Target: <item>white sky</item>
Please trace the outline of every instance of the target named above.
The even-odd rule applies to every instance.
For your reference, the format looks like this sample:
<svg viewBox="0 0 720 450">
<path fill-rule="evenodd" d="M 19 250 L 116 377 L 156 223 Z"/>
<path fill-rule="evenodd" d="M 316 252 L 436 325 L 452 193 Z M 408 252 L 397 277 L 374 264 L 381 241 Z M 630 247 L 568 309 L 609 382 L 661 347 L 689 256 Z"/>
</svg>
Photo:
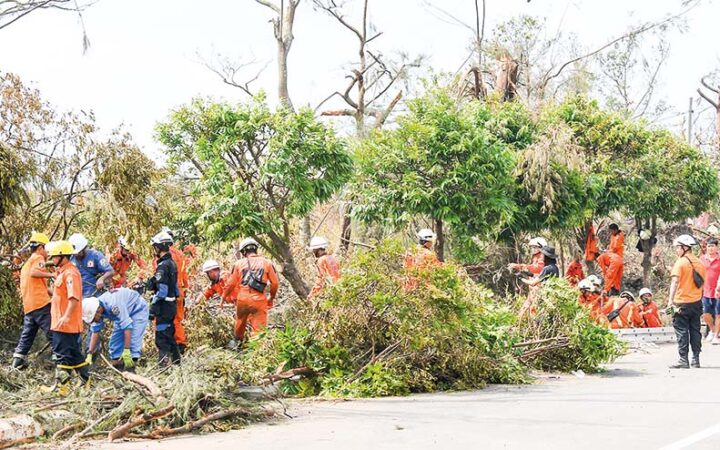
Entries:
<svg viewBox="0 0 720 450">
<path fill-rule="evenodd" d="M 275 43 L 269 22 L 270 11 L 251 0 L 101 0 L 83 14 L 91 44 L 88 54 L 82 55 L 81 31 L 76 14 L 51 11 L 36 13 L 0 32 L 0 70 L 15 72 L 27 82 L 40 89 L 45 98 L 61 108 L 94 110 L 101 127 L 108 131 L 123 122 L 147 154 L 158 155 L 158 144 L 152 140 L 154 124 L 167 117 L 170 110 L 198 95 L 237 100 L 246 98 L 238 89 L 226 86 L 200 63 L 198 54 L 208 57 L 219 53 L 231 58 L 256 59 L 262 62 L 272 61 L 255 86 L 265 88 L 271 98 L 275 97 Z M 681 0 L 531 0 L 487 0 L 487 29 L 520 13 L 547 17 L 549 30 L 555 30 L 559 26 L 578 35 L 581 44 L 589 48 L 596 47 L 638 22 L 656 19 L 681 9 Z M 295 106 L 317 103 L 333 91 L 345 86 L 344 69 L 356 56 L 356 43 L 348 32 L 331 19 L 313 10 L 310 0 L 302 0 L 296 20 L 295 39 L 290 58 L 290 90 Z M 418 0 L 371 0 L 371 19 L 383 35 L 375 44 L 385 53 L 400 51 L 426 55 L 436 71 L 455 71 L 466 56 L 470 36 L 464 28 L 441 22 Z M 720 45 L 716 23 L 720 15 L 720 2 L 708 0 L 688 15 L 689 31 L 683 34 L 675 33 L 670 37 L 671 53 L 663 74 L 660 95 L 679 111 L 686 110 L 689 97 L 695 94 L 700 76 L 719 66 Z M 432 0 L 457 16 L 473 20 L 473 0 Z M 677 118 L 668 121 L 667 126 L 679 123 Z"/>
</svg>

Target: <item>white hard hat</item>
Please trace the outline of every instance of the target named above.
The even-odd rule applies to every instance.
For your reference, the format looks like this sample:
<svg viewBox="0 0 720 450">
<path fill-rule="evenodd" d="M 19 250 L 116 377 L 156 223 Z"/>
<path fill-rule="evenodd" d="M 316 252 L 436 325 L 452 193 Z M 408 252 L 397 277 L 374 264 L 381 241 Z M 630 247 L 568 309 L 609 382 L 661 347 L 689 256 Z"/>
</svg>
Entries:
<svg viewBox="0 0 720 450">
<path fill-rule="evenodd" d="M 239 248 L 241 252 L 247 248 L 247 247 L 252 246 L 259 247 L 259 244 L 255 239 L 251 238 L 246 238 L 240 243 Z"/>
<path fill-rule="evenodd" d="M 593 285 L 597 286 L 601 286 L 602 285 L 602 281 L 601 280 L 598 276 L 594 275 L 590 275 L 584 280 L 587 281 Z"/>
<path fill-rule="evenodd" d="M 429 241 L 434 240 L 436 237 L 435 233 L 431 230 L 426 228 L 422 229 L 417 232 L 417 237 L 422 240 Z"/>
<path fill-rule="evenodd" d="M 118 239 L 118 243 L 122 248 L 129 249 L 129 245 L 125 237 L 121 236 Z"/>
<path fill-rule="evenodd" d="M 696 239 L 691 236 L 686 234 L 685 234 L 678 236 L 673 242 L 673 246 L 683 246 L 692 247 L 696 245 L 697 245 Z"/>
<path fill-rule="evenodd" d="M 309 250 L 323 249 L 327 249 L 329 245 L 328 240 L 324 237 L 316 236 L 318 237 L 313 237 L 310 241 L 309 246 Z"/>
<path fill-rule="evenodd" d="M 648 288 L 642 288 L 639 292 L 639 297 L 641 297 L 647 294 L 648 294 L 652 295 L 652 291 Z"/>
<path fill-rule="evenodd" d="M 100 306 L 99 301 L 96 297 L 89 297 L 82 299 L 82 317 L 84 322 L 88 324 L 92 323 L 99 307 Z"/>
<path fill-rule="evenodd" d="M 205 261 L 202 266 L 202 271 L 206 273 L 212 270 L 217 269 L 220 267 L 219 263 L 215 260 L 210 259 L 206 261 Z"/>
<path fill-rule="evenodd" d="M 548 242 L 545 239 L 541 237 L 538 237 L 530 239 L 529 244 L 531 246 L 536 246 L 541 248 L 546 247 L 548 246 Z"/>
<path fill-rule="evenodd" d="M 579 282 L 577 286 L 579 290 L 592 290 L 594 289 L 594 285 L 588 279 L 584 279 Z"/>
<path fill-rule="evenodd" d="M 69 237 L 68 241 L 72 244 L 74 248 L 76 253 L 77 253 L 83 250 L 88 246 L 88 242 L 87 238 L 83 235 L 79 233 L 75 233 Z"/>
<path fill-rule="evenodd" d="M 164 231 L 162 231 L 151 238 L 151 244 L 155 245 L 156 244 L 171 244 L 173 243 L 173 239 L 171 235 Z"/>
</svg>

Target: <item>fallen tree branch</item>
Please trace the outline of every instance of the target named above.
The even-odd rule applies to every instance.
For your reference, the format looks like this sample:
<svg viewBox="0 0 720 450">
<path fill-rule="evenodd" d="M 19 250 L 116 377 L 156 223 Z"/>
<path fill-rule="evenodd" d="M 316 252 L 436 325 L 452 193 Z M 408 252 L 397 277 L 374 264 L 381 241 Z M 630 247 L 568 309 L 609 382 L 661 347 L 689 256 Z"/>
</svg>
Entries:
<svg viewBox="0 0 720 450">
<path fill-rule="evenodd" d="M 243 414 L 250 415 L 251 413 L 247 408 L 234 408 L 227 410 L 221 411 L 211 414 L 193 422 L 189 422 L 180 427 L 168 429 L 169 428 L 158 428 L 149 433 L 147 436 L 152 439 L 157 439 L 180 434 L 188 433 L 211 422 L 227 418 Z"/>
<path fill-rule="evenodd" d="M 106 364 L 113 370 L 125 379 L 141 386 L 147 389 L 152 396 L 157 400 L 163 400 L 164 396 L 161 389 L 151 380 L 147 378 L 137 374 L 129 372 L 120 371 L 111 364 L 103 354 L 101 357 Z"/>
<path fill-rule="evenodd" d="M 81 428 L 84 424 L 84 422 L 77 422 L 61 429 L 52 435 L 52 440 L 56 440 L 68 433 L 77 429 Z"/>
<path fill-rule="evenodd" d="M 515 344 L 512 348 L 520 348 L 529 346 L 534 345 L 566 340 L 569 339 L 565 336 L 560 336 L 556 337 L 531 341 L 527 341 Z"/>
<path fill-rule="evenodd" d="M 113 414 L 115 413 L 115 410 L 113 409 L 96 420 L 83 430 L 80 432 L 72 436 L 72 438 L 67 441 L 60 449 L 67 449 L 72 447 L 76 440 L 83 437 L 92 431 L 94 427 L 95 427 L 104 421 Z"/>
<path fill-rule="evenodd" d="M 553 350 L 564 348 L 569 346 L 569 342 L 564 343 L 549 345 L 544 347 L 540 347 L 529 351 L 520 356 L 521 359 L 525 359 L 537 356 L 537 355 Z"/>
<path fill-rule="evenodd" d="M 297 368 L 291 369 L 287 371 L 270 375 L 263 378 L 262 383 L 264 385 L 268 385 L 281 380 L 289 379 L 295 376 L 300 375 L 307 375 L 315 373 L 311 368 L 304 366 Z"/>
<path fill-rule="evenodd" d="M 74 401 L 76 400 L 64 400 L 47 405 L 34 410 L 33 414 L 55 408 L 56 407 L 65 405 L 76 402 Z"/>
<path fill-rule="evenodd" d="M 115 428 L 107 434 L 108 440 L 112 442 L 113 441 L 125 437 L 132 429 L 155 420 L 165 417 L 170 414 L 175 410 L 175 406 L 171 405 L 151 413 L 144 413 L 130 420 L 124 424 Z"/>
<path fill-rule="evenodd" d="M 38 438 L 34 437 L 27 437 L 21 439 L 0 443 L 0 449 L 4 449 L 9 448 L 23 444 L 27 444 L 28 443 L 33 442 Z"/>
</svg>

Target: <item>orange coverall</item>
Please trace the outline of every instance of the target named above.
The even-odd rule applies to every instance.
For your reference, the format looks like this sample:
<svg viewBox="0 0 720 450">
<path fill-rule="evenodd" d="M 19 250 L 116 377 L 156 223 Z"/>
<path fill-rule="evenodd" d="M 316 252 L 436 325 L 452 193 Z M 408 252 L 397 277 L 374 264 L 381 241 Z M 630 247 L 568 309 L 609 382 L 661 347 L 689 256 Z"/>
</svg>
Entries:
<svg viewBox="0 0 720 450">
<path fill-rule="evenodd" d="M 603 314 L 608 315 L 614 310 L 622 307 L 619 312 L 620 313 L 618 317 L 610 323 L 611 328 L 615 329 L 626 328 L 643 328 L 645 324 L 640 312 L 640 308 L 634 303 L 624 298 L 614 297 L 607 302 L 603 308 Z"/>
<path fill-rule="evenodd" d="M 228 280 L 230 276 L 229 272 L 223 270 L 220 274 L 219 280 L 211 283 L 206 289 L 203 294 L 206 301 L 216 295 L 218 295 L 221 299 L 221 305 L 226 301 L 222 297 Z M 230 299 L 226 302 L 235 304 L 234 303 L 237 298 L 238 290 L 239 289 L 235 289 L 231 294 Z"/>
<path fill-rule="evenodd" d="M 267 326 L 267 310 L 272 307 L 272 300 L 276 295 L 279 285 L 277 274 L 272 263 L 265 258 L 257 255 L 251 255 L 236 262 L 228 279 L 222 296 L 226 301 L 230 299 L 233 292 L 237 291 L 236 304 L 236 316 L 234 328 L 235 338 L 239 341 L 243 342 L 248 321 L 254 334 Z M 254 272 L 264 284 L 270 283 L 270 299 L 266 296 L 265 292 L 260 292 L 248 286 L 241 285 L 244 274 L 248 269 Z M 262 277 L 259 276 L 262 271 Z"/>
<path fill-rule="evenodd" d="M 185 316 L 184 300 L 185 296 L 185 291 L 188 287 L 188 281 L 189 277 L 186 268 L 184 255 L 182 251 L 171 245 L 170 250 L 171 256 L 177 267 L 177 280 L 179 296 L 176 300 L 177 311 L 174 322 L 175 338 L 178 345 L 187 345 L 187 338 L 183 323 Z M 153 261 L 153 270 L 157 270 L 157 257 Z"/>
<path fill-rule="evenodd" d="M 608 249 L 609 251 L 617 254 L 622 258 L 624 258 L 624 242 L 625 238 L 624 233 L 620 232 L 615 235 L 611 235 L 609 244 Z"/>
<path fill-rule="evenodd" d="M 660 318 L 657 304 L 653 300 L 647 305 L 641 304 L 639 308 L 640 310 L 640 314 L 644 322 L 644 328 L 653 328 L 662 327 L 662 322 Z"/>
<path fill-rule="evenodd" d="M 619 291 L 621 288 L 624 262 L 621 256 L 611 252 L 606 252 L 598 257 L 597 262 L 602 271 L 605 284 L 604 287 L 605 292 L 609 292 L 613 288 Z"/>
<path fill-rule="evenodd" d="M 118 245 L 116 249 L 109 259 L 109 262 L 115 272 L 112 282 L 115 288 L 119 288 L 125 286 L 127 281 L 127 272 L 134 261 L 137 265 L 140 270 L 141 268 L 140 279 L 144 278 L 147 267 L 145 261 L 133 252 L 127 252 L 127 256 L 123 256 L 121 252 L 121 247 Z"/>
<path fill-rule="evenodd" d="M 328 281 L 332 283 L 337 282 L 340 277 L 340 266 L 336 258 L 332 255 L 326 254 L 317 259 L 316 265 L 318 272 L 315 283 L 309 296 L 313 297 L 319 294 L 325 286 Z"/>
<path fill-rule="evenodd" d="M 594 261 L 599 253 L 598 246 L 597 238 L 595 233 L 595 229 L 593 225 L 591 225 L 589 231 L 586 241 L 585 254 L 585 261 Z"/>
<path fill-rule="evenodd" d="M 573 261 L 568 267 L 565 276 L 568 280 L 572 286 L 576 286 L 580 280 L 584 279 L 585 277 L 582 265 L 579 261 Z"/>
<path fill-rule="evenodd" d="M 408 273 L 415 269 L 423 270 L 441 265 L 434 251 L 425 247 L 419 247 L 414 251 L 407 253 L 405 257 L 403 266 L 407 274 Z M 415 277 L 408 274 L 405 281 L 404 288 L 406 290 L 411 290 L 418 287 L 418 279 Z"/>
<path fill-rule="evenodd" d="M 544 267 L 544 256 L 542 253 L 538 253 L 532 256 L 532 262 L 529 264 L 520 264 L 519 271 L 527 271 L 535 275 L 539 275 L 542 271 Z"/>
</svg>

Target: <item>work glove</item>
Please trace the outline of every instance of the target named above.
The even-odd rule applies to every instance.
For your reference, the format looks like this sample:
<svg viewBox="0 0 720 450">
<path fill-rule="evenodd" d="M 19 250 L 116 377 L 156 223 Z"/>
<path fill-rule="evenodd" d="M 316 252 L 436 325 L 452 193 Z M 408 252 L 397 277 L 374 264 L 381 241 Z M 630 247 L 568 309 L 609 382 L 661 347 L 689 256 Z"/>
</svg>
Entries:
<svg viewBox="0 0 720 450">
<path fill-rule="evenodd" d="M 124 349 L 122 354 L 121 357 L 123 361 L 125 368 L 131 368 L 134 366 L 134 362 L 132 358 L 131 351 L 130 349 Z"/>
<path fill-rule="evenodd" d="M 663 311 L 669 316 L 674 316 L 679 310 L 679 308 L 678 307 L 674 305 L 670 305 Z"/>
<path fill-rule="evenodd" d="M 85 362 L 90 365 L 92 365 L 93 361 L 93 355 L 92 353 L 88 353 L 86 357 L 86 358 Z"/>
</svg>

